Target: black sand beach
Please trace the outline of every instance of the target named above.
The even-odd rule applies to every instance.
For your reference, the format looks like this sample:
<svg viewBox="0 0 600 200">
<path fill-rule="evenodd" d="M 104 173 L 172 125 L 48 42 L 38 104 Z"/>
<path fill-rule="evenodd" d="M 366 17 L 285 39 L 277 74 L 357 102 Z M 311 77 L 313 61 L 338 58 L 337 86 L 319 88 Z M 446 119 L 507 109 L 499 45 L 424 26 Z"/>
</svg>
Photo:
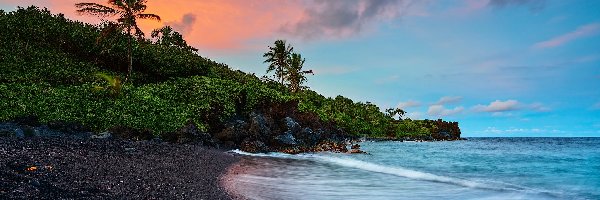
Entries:
<svg viewBox="0 0 600 200">
<path fill-rule="evenodd" d="M 223 173 L 227 173 L 227 168 L 238 161 L 236 157 L 218 150 L 213 150 L 197 145 L 181 145 L 151 141 L 130 141 L 115 139 L 88 139 L 61 137 L 7 138 L 0 138 L 0 199 L 231 199 L 220 183 Z"/>
</svg>

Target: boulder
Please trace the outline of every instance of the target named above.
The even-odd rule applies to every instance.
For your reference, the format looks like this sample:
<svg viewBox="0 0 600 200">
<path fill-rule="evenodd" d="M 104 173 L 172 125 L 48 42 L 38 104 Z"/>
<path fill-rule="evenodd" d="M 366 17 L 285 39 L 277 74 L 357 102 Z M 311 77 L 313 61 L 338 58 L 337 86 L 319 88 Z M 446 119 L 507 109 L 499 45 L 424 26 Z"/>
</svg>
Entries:
<svg viewBox="0 0 600 200">
<path fill-rule="evenodd" d="M 283 134 L 279 135 L 274 138 L 277 143 L 277 145 L 282 146 L 287 146 L 296 145 L 297 143 L 297 142 L 294 136 L 288 131 Z"/>
<path fill-rule="evenodd" d="M 226 124 L 224 129 L 220 132 L 215 135 L 215 138 L 221 141 L 230 141 L 236 144 L 241 144 L 242 141 L 249 135 L 248 132 L 248 128 L 247 130 L 248 125 L 245 121 L 241 120 L 235 120 L 231 122 Z"/>
<path fill-rule="evenodd" d="M 252 141 L 250 140 L 245 140 L 240 146 L 240 150 L 247 152 L 254 153 L 264 153 L 269 151 L 268 147 L 266 146 L 264 142 L 256 140 Z"/>
<path fill-rule="evenodd" d="M 83 125 L 78 123 L 61 121 L 50 121 L 52 122 L 48 122 L 47 128 L 61 132 L 65 134 L 74 134 L 86 132 L 90 132 L 91 130 Z"/>
<path fill-rule="evenodd" d="M 94 135 L 91 136 L 92 139 L 107 139 L 112 138 L 112 134 L 111 133 L 106 131 L 107 132 L 102 132 L 98 134 Z"/>
<path fill-rule="evenodd" d="M 272 135 L 272 132 L 270 128 L 271 126 L 269 122 L 266 117 L 262 114 L 254 112 L 250 113 L 249 124 L 248 130 L 250 135 L 256 138 L 266 138 L 271 135 Z"/>
<path fill-rule="evenodd" d="M 367 153 L 359 149 L 352 149 L 347 153 L 356 154 L 362 154 Z"/>
<path fill-rule="evenodd" d="M 305 127 L 301 129 L 302 130 L 298 132 L 293 136 L 299 140 L 305 145 L 312 146 L 316 145 L 319 141 L 320 139 L 320 135 L 322 131 L 314 131 L 310 128 L 309 127 Z"/>
<path fill-rule="evenodd" d="M 124 139 L 143 140 L 149 140 L 154 138 L 154 136 L 150 130 L 148 129 L 136 129 L 128 127 L 122 126 L 116 126 L 108 130 L 114 136 L 119 137 Z"/>
<path fill-rule="evenodd" d="M 301 128 L 298 122 L 296 122 L 293 118 L 289 117 L 285 117 L 284 120 L 286 126 L 288 131 L 297 132 L 299 132 Z"/>
</svg>

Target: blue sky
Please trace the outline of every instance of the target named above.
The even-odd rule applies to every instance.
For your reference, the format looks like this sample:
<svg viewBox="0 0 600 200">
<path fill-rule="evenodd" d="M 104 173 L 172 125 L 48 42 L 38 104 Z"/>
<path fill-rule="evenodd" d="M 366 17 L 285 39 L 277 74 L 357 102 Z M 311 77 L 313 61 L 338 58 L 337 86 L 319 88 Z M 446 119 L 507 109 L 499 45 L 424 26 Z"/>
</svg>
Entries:
<svg viewBox="0 0 600 200">
<path fill-rule="evenodd" d="M 154 11 L 165 18 L 161 24 L 146 24 L 145 30 L 165 24 L 176 25 L 190 43 L 200 49 L 200 54 L 243 71 L 264 75 L 266 67 L 261 56 L 276 39 L 287 39 L 306 59 L 305 68 L 314 70 L 316 74 L 308 78 L 310 88 L 326 96 L 342 95 L 358 101 L 371 101 L 383 109 L 398 106 L 409 112 L 408 117 L 415 119 L 444 119 L 459 122 L 464 136 L 600 136 L 600 1 L 558 0 L 483 0 L 423 1 L 393 0 L 370 1 L 362 0 L 332 1 L 306 0 L 265 2 L 229 0 L 225 1 L 207 1 L 215 10 L 220 5 L 234 17 L 225 17 L 218 14 L 210 15 L 201 1 L 188 6 L 192 10 L 177 12 L 171 16 L 166 11 L 170 7 L 163 6 Z M 0 8 L 11 10 L 17 5 L 25 6 L 31 4 L 48 7 L 55 12 L 62 12 L 75 19 L 87 20 L 74 14 L 71 1 L 24 1 L 0 0 Z"/>
</svg>

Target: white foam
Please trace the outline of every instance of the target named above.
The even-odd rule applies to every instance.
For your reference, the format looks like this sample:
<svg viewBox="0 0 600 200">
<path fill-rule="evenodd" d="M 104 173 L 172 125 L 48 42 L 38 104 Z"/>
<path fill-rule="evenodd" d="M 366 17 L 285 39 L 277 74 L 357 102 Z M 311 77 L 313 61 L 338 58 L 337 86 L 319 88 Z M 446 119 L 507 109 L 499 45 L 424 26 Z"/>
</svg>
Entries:
<svg viewBox="0 0 600 200">
<path fill-rule="evenodd" d="M 296 159 L 299 158 L 294 156 L 294 155 L 276 152 L 260 153 L 251 153 L 247 152 L 237 149 L 233 150 L 230 151 L 230 152 L 242 155 L 250 156 L 265 157 L 284 158 Z"/>
<path fill-rule="evenodd" d="M 412 170 L 399 167 L 391 167 L 357 160 L 345 158 L 341 158 L 324 156 L 315 156 L 318 158 L 326 162 L 333 163 L 338 165 L 360 169 L 368 171 L 389 174 L 416 180 L 420 180 L 453 184 L 467 187 L 476 188 L 490 188 L 485 184 L 473 181 L 466 180 L 437 175 L 429 173 Z"/>
<path fill-rule="evenodd" d="M 455 185 L 464 187 L 500 191 L 507 191 L 531 193 L 538 193 L 553 194 L 553 192 L 546 191 L 542 191 L 511 184 L 496 182 L 481 182 L 445 176 L 403 168 L 396 166 L 387 166 L 369 162 L 347 158 L 342 158 L 335 156 L 331 156 L 320 154 L 297 154 L 295 155 L 275 152 L 267 153 L 250 153 L 239 150 L 234 150 L 230 152 L 250 156 L 282 158 L 295 159 L 310 160 L 338 165 L 340 166 L 364 170 L 372 172 L 388 174 L 415 180 L 435 182 Z"/>
</svg>

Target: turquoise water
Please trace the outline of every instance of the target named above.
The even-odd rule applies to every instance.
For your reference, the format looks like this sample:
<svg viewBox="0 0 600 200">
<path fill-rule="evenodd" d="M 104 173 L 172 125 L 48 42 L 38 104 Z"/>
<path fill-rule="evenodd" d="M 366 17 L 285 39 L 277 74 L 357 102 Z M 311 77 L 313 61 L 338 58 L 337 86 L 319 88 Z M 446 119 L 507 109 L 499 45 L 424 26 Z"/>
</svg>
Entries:
<svg viewBox="0 0 600 200">
<path fill-rule="evenodd" d="M 267 154 L 249 154 L 237 151 L 256 159 L 246 173 L 235 176 L 232 182 L 233 187 L 240 195 L 253 199 L 443 199 L 600 199 L 600 138 L 471 138 L 466 141 L 440 142 L 363 142 L 360 147 L 371 154 L 339 154 L 329 153 L 290 155 L 277 153 Z"/>
</svg>

